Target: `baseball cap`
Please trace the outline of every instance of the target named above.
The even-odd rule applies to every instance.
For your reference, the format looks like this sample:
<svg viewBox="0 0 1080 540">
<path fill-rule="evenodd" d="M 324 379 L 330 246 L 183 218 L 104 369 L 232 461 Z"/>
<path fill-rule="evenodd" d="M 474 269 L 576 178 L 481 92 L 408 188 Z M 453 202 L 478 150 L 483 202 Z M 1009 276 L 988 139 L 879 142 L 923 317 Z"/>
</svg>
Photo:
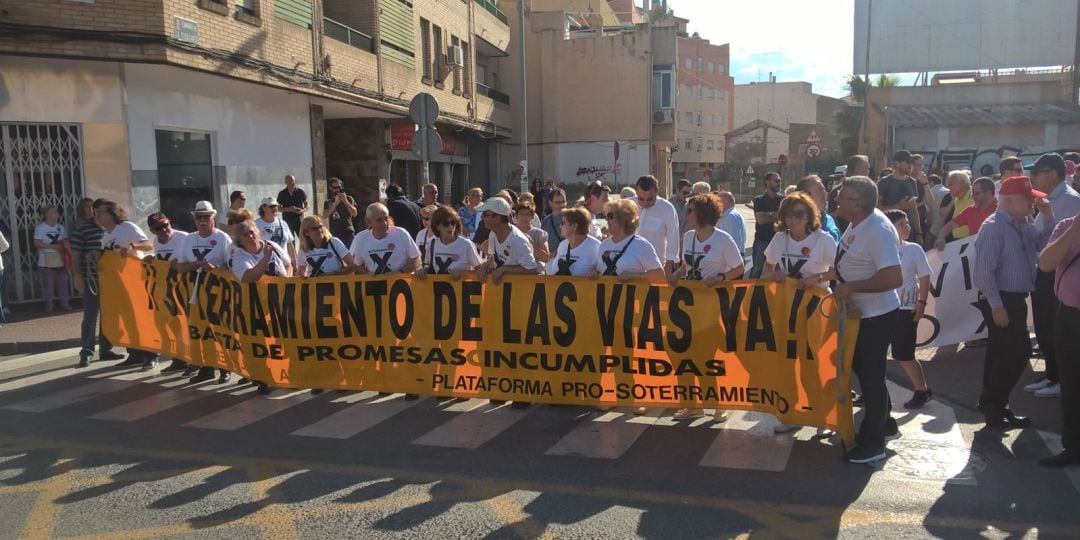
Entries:
<svg viewBox="0 0 1080 540">
<path fill-rule="evenodd" d="M 198 201 L 192 213 L 195 214 L 207 214 L 216 215 L 216 211 L 213 207 L 211 202 L 207 201 Z"/>
<path fill-rule="evenodd" d="M 148 226 L 151 230 L 154 230 L 165 226 L 171 223 L 169 218 L 160 212 L 156 212 L 148 216 L 147 220 Z"/>
<path fill-rule="evenodd" d="M 279 206 L 279 204 L 274 197 L 265 197 L 261 202 L 260 207 L 269 206 Z"/>
<path fill-rule="evenodd" d="M 511 214 L 511 208 L 508 202 L 504 199 L 500 197 L 493 197 L 488 199 L 482 204 L 475 209 L 476 213 L 482 213 L 486 211 L 489 211 L 496 214 L 509 217 Z"/>
<path fill-rule="evenodd" d="M 893 156 L 893 162 L 901 162 L 908 163 L 913 162 L 913 158 L 911 152 L 905 149 L 902 149 L 895 152 Z"/>
<path fill-rule="evenodd" d="M 1033 189 L 1030 178 L 1026 176 L 1014 176 L 1003 181 L 998 195 L 1029 195 L 1035 198 L 1041 198 L 1046 197 L 1046 193 Z"/>
<path fill-rule="evenodd" d="M 1042 169 L 1048 169 L 1055 170 L 1059 176 L 1065 176 L 1066 168 L 1065 161 L 1062 156 L 1056 153 L 1045 153 L 1036 160 L 1034 164 L 1025 167 L 1026 170 L 1036 171 Z"/>
</svg>

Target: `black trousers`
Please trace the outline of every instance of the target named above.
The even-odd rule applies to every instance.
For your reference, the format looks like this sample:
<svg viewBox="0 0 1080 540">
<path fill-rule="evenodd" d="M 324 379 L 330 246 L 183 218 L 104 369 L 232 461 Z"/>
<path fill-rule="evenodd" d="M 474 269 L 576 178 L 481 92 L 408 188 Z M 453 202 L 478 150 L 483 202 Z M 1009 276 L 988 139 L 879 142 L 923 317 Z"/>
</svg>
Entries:
<svg viewBox="0 0 1080 540">
<path fill-rule="evenodd" d="M 883 446 L 886 428 L 890 415 L 891 403 L 886 384 L 886 372 L 887 352 L 898 321 L 899 309 L 885 314 L 861 319 L 853 359 L 853 372 L 858 378 L 864 401 L 864 415 L 856 437 L 856 445 L 877 448 Z"/>
<path fill-rule="evenodd" d="M 1055 382 L 1059 381 L 1057 347 L 1055 341 L 1055 318 L 1057 314 L 1058 301 L 1054 292 L 1054 272 L 1046 272 L 1038 271 L 1036 278 L 1036 289 L 1032 296 L 1032 313 L 1036 337 L 1045 361 L 1045 378 Z"/>
<path fill-rule="evenodd" d="M 1080 341 L 1069 334 L 1080 327 L 1080 310 L 1060 304 L 1058 310 L 1055 331 L 1059 356 L 1059 381 L 1061 385 L 1061 394 L 1060 398 L 1063 412 L 1063 420 L 1062 443 L 1064 448 L 1074 451 L 1080 451 Z"/>
<path fill-rule="evenodd" d="M 1029 362 L 1032 350 L 1027 325 L 1028 310 L 1026 301 L 1028 294 L 1001 291 L 1000 295 L 1009 320 L 1007 327 L 999 327 L 994 323 L 989 303 L 980 296 L 979 306 L 988 327 L 989 338 L 984 359 L 983 389 L 979 399 L 979 408 L 988 417 L 1000 417 L 1008 408 L 1009 396 Z"/>
</svg>

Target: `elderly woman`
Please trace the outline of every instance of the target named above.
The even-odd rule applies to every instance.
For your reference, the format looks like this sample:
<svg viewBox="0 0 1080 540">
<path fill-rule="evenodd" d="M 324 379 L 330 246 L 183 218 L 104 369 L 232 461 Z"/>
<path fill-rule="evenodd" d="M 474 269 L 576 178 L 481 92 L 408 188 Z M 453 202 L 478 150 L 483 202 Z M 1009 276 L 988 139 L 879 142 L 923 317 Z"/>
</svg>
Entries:
<svg viewBox="0 0 1080 540">
<path fill-rule="evenodd" d="M 450 275 L 453 280 L 458 280 L 465 274 L 475 271 L 481 264 L 479 253 L 471 240 L 462 236 L 463 226 L 457 214 L 447 207 L 440 207 L 432 213 L 431 225 L 434 235 L 429 245 L 426 257 L 414 274 L 422 280 L 429 274 Z"/>
<path fill-rule="evenodd" d="M 556 256 L 549 261 L 547 275 L 580 276 L 588 275 L 590 271 L 594 271 L 600 261 L 599 252 L 601 242 L 594 237 L 589 235 L 591 224 L 591 215 L 586 209 L 579 207 L 562 210 L 560 232 L 563 239 L 559 244 L 556 250 Z"/>
<path fill-rule="evenodd" d="M 60 308 L 65 311 L 71 310 L 70 301 L 70 277 L 64 263 L 62 253 L 64 244 L 67 240 L 66 228 L 59 221 L 60 216 L 58 210 L 54 207 L 45 207 L 40 210 L 43 221 L 36 225 L 34 231 L 33 244 L 37 251 L 37 265 L 41 273 L 44 298 L 44 309 L 47 313 L 53 311 L 56 298 L 59 298 Z"/>
<path fill-rule="evenodd" d="M 293 234 L 288 225 L 280 215 L 280 208 L 278 202 L 272 197 L 265 197 L 258 210 L 259 216 L 254 222 L 260 233 L 262 240 L 272 242 L 283 249 L 287 254 L 291 263 L 296 257 L 296 247 Z"/>
<path fill-rule="evenodd" d="M 411 275 L 420 265 L 419 249 L 407 230 L 390 224 L 388 208 L 380 202 L 369 204 L 365 211 L 365 217 L 368 228 L 356 236 L 350 248 L 349 262 L 355 266 L 358 274 L 386 274 L 398 272 Z"/>
<path fill-rule="evenodd" d="M 153 250 L 153 244 L 138 225 L 128 220 L 126 212 L 119 204 L 111 201 L 102 201 L 95 212 L 95 220 L 98 226 L 104 230 L 101 239 L 101 247 L 103 251 L 115 251 L 122 257 L 130 256 L 139 259 L 143 258 L 143 251 Z M 129 358 L 115 366 L 124 367 L 140 365 L 144 371 L 156 368 L 158 361 L 158 356 L 154 353 L 129 348 Z"/>
<path fill-rule="evenodd" d="M 766 260 L 762 277 L 782 283 L 787 278 L 798 279 L 800 289 L 815 286 L 828 290 L 828 281 L 834 277 L 831 272 L 835 257 L 837 244 L 830 234 L 823 230 L 819 211 L 810 196 L 802 192 L 795 192 L 782 199 L 775 226 L 777 233 L 770 242 L 765 251 Z"/>
<path fill-rule="evenodd" d="M 947 223 L 962 212 L 965 209 L 973 204 L 974 200 L 971 190 L 971 177 L 968 171 L 959 170 L 950 172 L 946 180 L 946 186 L 950 192 L 942 199 L 939 210 L 939 215 L 943 218 L 943 223 Z"/>
<path fill-rule="evenodd" d="M 440 206 L 432 204 L 424 207 L 420 209 L 422 228 L 417 234 L 415 238 L 415 242 L 419 249 L 421 261 L 423 261 L 426 251 L 428 245 L 436 235 L 433 229 L 432 222 L 432 215 Z"/>
<path fill-rule="evenodd" d="M 732 237 L 716 226 L 723 208 L 719 195 L 709 193 L 690 197 L 686 203 L 686 223 L 689 230 L 684 235 L 682 241 L 682 252 L 684 264 L 669 276 L 669 283 L 674 286 L 678 279 L 701 281 L 710 286 L 725 280 L 739 279 L 745 270 L 741 251 Z M 703 417 L 705 411 L 701 408 L 685 408 L 676 412 L 674 416 L 675 420 L 688 420 Z M 714 419 L 721 422 L 726 419 L 726 411 L 717 408 Z"/>
<path fill-rule="evenodd" d="M 646 278 L 659 279 L 665 276 L 663 267 L 652 245 L 642 237 L 635 234 L 639 225 L 639 217 L 636 203 L 627 199 L 617 199 L 607 203 L 605 207 L 609 237 L 604 240 L 599 247 L 600 259 L 588 275 L 594 278 L 598 275 L 617 276 L 621 282 L 636 278 Z"/>
<path fill-rule="evenodd" d="M 320 216 L 312 215 L 303 218 L 300 229 L 300 250 L 296 263 L 298 276 L 309 277 L 351 273 L 352 269 L 344 262 L 350 253 L 341 240 L 331 235 L 329 228 Z"/>
<path fill-rule="evenodd" d="M 515 221 L 519 230 L 526 234 L 532 242 L 533 246 L 534 257 L 539 265 L 546 265 L 550 257 L 550 251 L 548 245 L 548 234 L 543 229 L 536 225 L 537 221 L 536 213 L 534 205 L 530 202 L 520 202 L 514 209 Z"/>
<path fill-rule="evenodd" d="M 475 209 L 483 202 L 483 189 L 476 187 L 470 189 L 467 196 L 462 203 L 462 205 L 458 210 L 458 214 L 461 221 L 465 228 L 466 235 L 469 236 L 475 235 L 479 220 L 479 216 Z"/>
</svg>

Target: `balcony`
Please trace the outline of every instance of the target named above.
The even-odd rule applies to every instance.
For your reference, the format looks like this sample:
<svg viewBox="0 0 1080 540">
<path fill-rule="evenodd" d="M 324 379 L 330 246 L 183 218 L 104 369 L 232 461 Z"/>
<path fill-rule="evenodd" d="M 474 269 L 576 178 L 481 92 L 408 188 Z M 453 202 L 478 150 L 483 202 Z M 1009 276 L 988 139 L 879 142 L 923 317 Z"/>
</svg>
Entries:
<svg viewBox="0 0 1080 540">
<path fill-rule="evenodd" d="M 506 105 L 510 105 L 510 97 L 506 94 L 496 90 L 481 83 L 476 83 L 476 90 L 478 95 L 487 97 L 496 102 L 502 103 Z"/>
<path fill-rule="evenodd" d="M 327 17 L 324 17 L 324 35 L 331 38 L 361 50 L 368 52 L 374 52 L 373 42 L 373 38 L 361 32 Z"/>
<path fill-rule="evenodd" d="M 508 24 L 508 17 L 500 10 L 498 8 L 492 0 L 474 0 L 479 4 L 487 11 L 497 18 L 500 21 L 504 24 Z"/>
</svg>

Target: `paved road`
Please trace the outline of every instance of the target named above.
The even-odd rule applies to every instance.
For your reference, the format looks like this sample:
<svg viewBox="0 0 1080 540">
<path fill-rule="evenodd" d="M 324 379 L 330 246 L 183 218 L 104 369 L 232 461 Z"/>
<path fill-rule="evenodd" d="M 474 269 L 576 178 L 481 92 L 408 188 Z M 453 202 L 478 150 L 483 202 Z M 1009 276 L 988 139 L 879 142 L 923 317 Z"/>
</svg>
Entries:
<svg viewBox="0 0 1080 540">
<path fill-rule="evenodd" d="M 367 392 L 310 394 L 307 390 L 258 396 L 252 387 L 209 384 L 192 386 L 176 377 L 97 365 L 74 370 L 74 349 L 0 360 L 0 524 L 0 539 L 59 537 L 189 537 L 193 538 L 388 537 L 490 538 L 577 537 L 717 538 L 753 533 L 789 537 L 869 537 L 1080 536 L 1080 471 L 1044 470 L 1032 462 L 1054 445 L 1054 436 L 1031 429 L 996 438 L 978 430 L 978 416 L 940 399 L 918 413 L 894 410 L 904 437 L 890 444 L 890 459 L 874 467 L 843 464 L 837 441 L 816 439 L 810 428 L 786 435 L 772 435 L 773 417 L 734 411 L 728 421 L 674 422 L 668 409 L 637 418 L 625 410 L 602 412 L 580 407 L 535 406 L 521 411 L 479 400 L 404 399 Z M 893 385 L 893 401 L 903 403 L 911 392 Z"/>
</svg>

